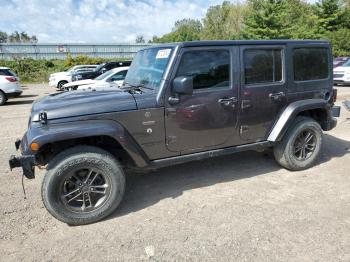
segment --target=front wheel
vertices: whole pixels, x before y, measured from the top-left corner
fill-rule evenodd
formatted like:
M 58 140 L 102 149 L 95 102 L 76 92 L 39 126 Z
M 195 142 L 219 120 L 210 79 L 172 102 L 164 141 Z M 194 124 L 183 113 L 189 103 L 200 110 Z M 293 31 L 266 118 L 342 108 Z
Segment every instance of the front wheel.
M 61 90 L 65 89 L 62 87 L 69 82 L 65 81 L 60 81 L 57 86 L 57 89 Z
M 276 161 L 282 166 L 288 169 L 293 171 L 302 170 L 306 169 L 314 165 L 320 154 L 321 148 L 322 147 L 323 133 L 321 128 L 319 124 L 313 119 L 308 117 L 304 117 L 300 116 L 302 117 L 297 117 L 283 138 L 274 148 L 274 153 Z
M 125 177 L 122 169 L 115 158 L 109 153 L 99 148 L 87 146 L 80 146 L 64 151 L 56 156 L 48 165 L 48 171 L 44 178 L 42 186 L 42 198 L 45 206 L 50 213 L 56 218 L 61 221 L 71 225 L 79 225 L 93 223 L 99 221 L 112 213 L 119 205 L 123 197 L 125 188 Z

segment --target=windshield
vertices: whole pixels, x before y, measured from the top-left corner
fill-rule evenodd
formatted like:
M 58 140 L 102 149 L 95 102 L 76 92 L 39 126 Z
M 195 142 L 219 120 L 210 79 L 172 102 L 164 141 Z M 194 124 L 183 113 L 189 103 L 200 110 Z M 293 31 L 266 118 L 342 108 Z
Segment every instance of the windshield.
M 74 71 L 75 67 L 75 66 L 72 67 L 66 70 L 66 72 L 70 72 Z
M 106 63 L 104 63 L 99 65 L 93 70 L 97 72 L 99 71 L 104 67 Z
M 173 48 L 163 48 L 155 48 L 147 49 L 139 51 L 135 57 L 127 74 L 125 80 L 126 85 L 140 86 L 141 85 L 153 89 L 157 89 L 159 86 L 163 76 L 165 70 L 167 66 L 173 50 Z
M 350 60 L 347 61 L 347 62 L 342 65 L 342 67 L 350 67 Z
M 112 70 L 111 70 L 109 71 L 108 71 L 95 78 L 95 80 L 102 80 L 111 75 L 112 74 L 113 74 Z

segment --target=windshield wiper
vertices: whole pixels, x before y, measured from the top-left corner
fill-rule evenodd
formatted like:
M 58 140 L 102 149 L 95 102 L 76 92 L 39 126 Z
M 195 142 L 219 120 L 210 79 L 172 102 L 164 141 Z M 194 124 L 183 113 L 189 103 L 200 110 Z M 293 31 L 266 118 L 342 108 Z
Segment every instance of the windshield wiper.
M 122 86 L 126 86 L 125 85 L 133 89 L 138 89 L 142 88 L 150 90 L 154 90 L 154 88 L 147 87 L 146 85 L 142 84 L 141 83 L 136 85 L 128 83 L 129 82 L 124 82 L 124 85 Z

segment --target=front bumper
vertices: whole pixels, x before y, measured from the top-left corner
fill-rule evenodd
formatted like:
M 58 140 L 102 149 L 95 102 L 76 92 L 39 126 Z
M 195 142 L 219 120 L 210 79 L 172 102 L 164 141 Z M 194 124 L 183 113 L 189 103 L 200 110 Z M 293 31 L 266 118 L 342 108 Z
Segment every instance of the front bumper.
M 58 85 L 57 81 L 54 80 L 56 79 L 50 79 L 49 82 L 49 86 L 52 87 L 57 87 L 57 83 Z
M 34 155 L 24 155 L 16 156 L 12 155 L 9 160 L 9 165 L 11 170 L 14 168 L 19 168 L 21 167 L 23 171 L 23 175 L 29 179 L 31 179 L 35 178 L 35 171 L 34 167 L 38 164 Z M 18 139 L 15 143 L 16 150 L 20 149 L 20 144 L 22 143 Z

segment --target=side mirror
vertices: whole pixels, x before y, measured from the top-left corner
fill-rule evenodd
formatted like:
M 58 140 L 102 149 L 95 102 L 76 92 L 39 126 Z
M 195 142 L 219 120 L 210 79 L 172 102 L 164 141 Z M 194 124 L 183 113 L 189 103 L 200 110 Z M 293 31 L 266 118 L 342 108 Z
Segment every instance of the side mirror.
M 178 94 L 185 94 L 189 95 L 193 94 L 193 78 L 189 76 L 179 76 L 173 80 L 173 91 Z

